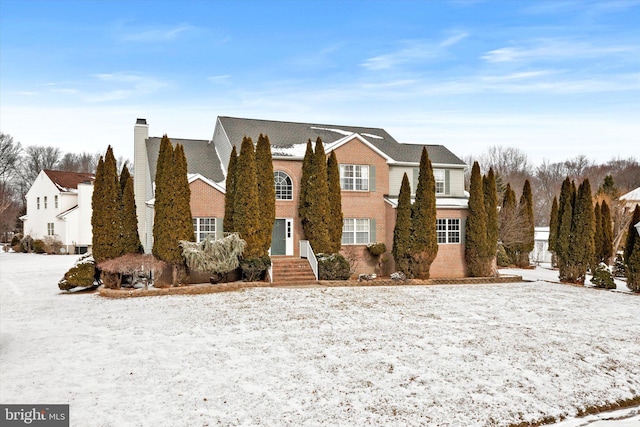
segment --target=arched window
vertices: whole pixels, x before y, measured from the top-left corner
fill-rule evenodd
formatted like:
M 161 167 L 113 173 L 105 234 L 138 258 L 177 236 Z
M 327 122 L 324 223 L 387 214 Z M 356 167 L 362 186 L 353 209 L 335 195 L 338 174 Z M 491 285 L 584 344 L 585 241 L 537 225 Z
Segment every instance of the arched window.
M 275 188 L 276 200 L 292 200 L 293 196 L 292 187 L 292 181 L 290 177 L 285 173 L 281 171 L 274 171 L 274 184 Z

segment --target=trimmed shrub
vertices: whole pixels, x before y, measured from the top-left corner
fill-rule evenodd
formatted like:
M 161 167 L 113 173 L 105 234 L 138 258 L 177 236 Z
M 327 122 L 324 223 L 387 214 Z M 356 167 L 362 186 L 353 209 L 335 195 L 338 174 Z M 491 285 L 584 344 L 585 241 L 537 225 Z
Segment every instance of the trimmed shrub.
M 318 274 L 320 280 L 348 280 L 350 277 L 350 267 L 349 263 L 343 255 L 335 253 L 337 254 L 317 254 L 318 264 Z
M 34 247 L 34 241 L 32 237 L 28 235 L 25 235 L 20 241 L 19 248 L 19 252 L 28 253 L 32 252 Z
M 94 285 L 95 262 L 91 255 L 85 255 L 79 259 L 71 269 L 66 272 L 63 278 L 59 281 L 58 285 L 60 290 L 69 290 L 78 287 L 90 287 Z
M 497 255 L 496 253 L 497 263 L 498 267 L 509 267 L 511 263 L 510 257 L 508 255 L 503 245 L 500 243 L 497 247 Z
M 39 239 L 37 239 L 33 241 L 33 251 L 38 254 L 41 254 L 46 253 L 44 240 Z
M 617 288 L 608 267 L 605 263 L 600 262 L 593 273 L 593 278 L 592 276 L 591 281 L 597 288 L 613 289 Z
M 625 277 L 626 275 L 626 271 L 624 262 L 621 254 L 617 254 L 614 262 L 613 269 L 613 273 L 614 277 Z
M 19 245 L 22 238 L 22 235 L 20 234 L 15 234 L 12 238 L 10 244 L 12 248 L 16 246 L 17 245 Z
M 370 243 L 367 247 L 367 248 L 371 255 L 376 257 L 381 255 L 385 253 L 386 251 L 386 247 L 385 243 L 381 242 L 377 242 L 379 243 Z
M 240 263 L 240 267 L 242 271 L 243 279 L 245 281 L 251 282 L 258 281 L 264 279 L 266 271 L 270 268 L 271 264 L 271 260 L 269 256 L 263 256 L 259 257 L 251 257 L 243 259 Z

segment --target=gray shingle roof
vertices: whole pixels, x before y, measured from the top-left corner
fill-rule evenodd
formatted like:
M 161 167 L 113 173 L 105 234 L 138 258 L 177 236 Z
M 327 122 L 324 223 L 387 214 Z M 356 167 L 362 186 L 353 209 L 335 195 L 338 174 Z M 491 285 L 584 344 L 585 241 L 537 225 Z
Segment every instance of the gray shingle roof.
M 188 173 L 198 173 L 216 182 L 224 181 L 225 178 L 220 165 L 220 161 L 217 155 L 213 144 L 206 140 L 198 140 L 170 138 L 173 145 L 179 144 L 183 145 L 187 161 Z M 151 137 L 146 140 L 147 153 L 149 162 L 149 166 L 152 182 L 155 178 L 156 168 L 161 138 L 157 137 Z
M 407 144 L 402 144 L 397 141 L 383 129 L 362 127 L 324 124 L 300 123 L 230 117 L 220 116 L 219 119 L 231 143 L 239 149 L 242 139 L 245 135 L 251 137 L 255 143 L 260 133 L 268 135 L 272 146 L 286 148 L 305 143 L 310 139 L 313 143 L 319 136 L 324 143 L 330 143 L 338 140 L 349 134 L 358 133 L 378 149 L 397 162 L 419 163 L 423 145 Z M 432 163 L 463 166 L 465 163 L 445 147 L 441 145 L 425 145 Z

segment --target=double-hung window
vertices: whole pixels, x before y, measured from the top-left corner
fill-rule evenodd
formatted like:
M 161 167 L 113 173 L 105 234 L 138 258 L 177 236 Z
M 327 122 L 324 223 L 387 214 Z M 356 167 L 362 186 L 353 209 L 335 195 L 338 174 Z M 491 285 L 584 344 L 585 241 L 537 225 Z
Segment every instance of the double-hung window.
M 461 220 L 457 218 L 449 219 L 440 219 L 440 218 L 436 220 L 437 238 L 439 244 L 456 243 L 461 243 Z
M 215 238 L 216 229 L 215 218 L 201 218 L 193 217 L 193 223 L 194 231 L 196 238 L 196 242 L 201 242 L 205 240 L 208 235 L 211 235 Z
M 54 227 L 54 223 L 47 223 L 47 235 L 49 236 L 53 236 L 55 233 Z
M 36 200 L 36 205 L 37 209 L 40 209 L 40 197 L 37 197 Z
M 58 195 L 55 195 L 54 198 L 54 205 L 55 209 L 58 209 Z
M 47 196 L 44 196 L 44 209 L 47 209 Z
M 433 171 L 435 182 L 436 194 L 445 194 L 446 190 L 446 175 L 445 170 L 441 169 L 434 169 Z
M 346 218 L 343 220 L 342 243 L 343 245 L 364 244 L 370 244 L 370 219 L 366 218 Z
M 342 190 L 363 191 L 369 191 L 369 165 L 362 165 L 342 164 L 340 167 L 340 176 L 341 188 Z

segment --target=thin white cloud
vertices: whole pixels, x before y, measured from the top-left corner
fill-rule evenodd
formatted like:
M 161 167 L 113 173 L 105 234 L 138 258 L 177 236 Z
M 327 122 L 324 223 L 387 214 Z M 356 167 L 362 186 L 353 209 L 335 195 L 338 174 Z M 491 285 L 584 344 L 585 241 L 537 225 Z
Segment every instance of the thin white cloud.
M 184 24 L 166 28 L 151 28 L 139 31 L 123 32 L 120 34 L 120 38 L 124 41 L 142 42 L 146 43 L 173 40 L 185 33 L 196 29 L 192 26 Z
M 444 54 L 447 48 L 456 44 L 468 37 L 468 33 L 459 33 L 436 43 L 429 41 L 408 41 L 403 43 L 403 47 L 396 51 L 386 54 L 376 56 L 366 59 L 361 66 L 370 70 L 380 70 L 393 68 L 401 64 L 419 61 L 438 57 Z
M 223 75 L 216 75 L 207 77 L 207 80 L 213 83 L 218 84 L 226 84 L 228 83 L 231 76 L 227 74 Z
M 515 62 L 525 62 L 535 60 L 562 60 L 579 58 L 583 59 L 600 57 L 615 54 L 629 54 L 640 50 L 639 46 L 625 45 L 599 46 L 590 43 L 580 42 L 574 42 L 558 40 L 540 40 L 535 45 L 528 47 L 505 47 L 492 50 L 483 55 L 481 58 L 490 63 Z

